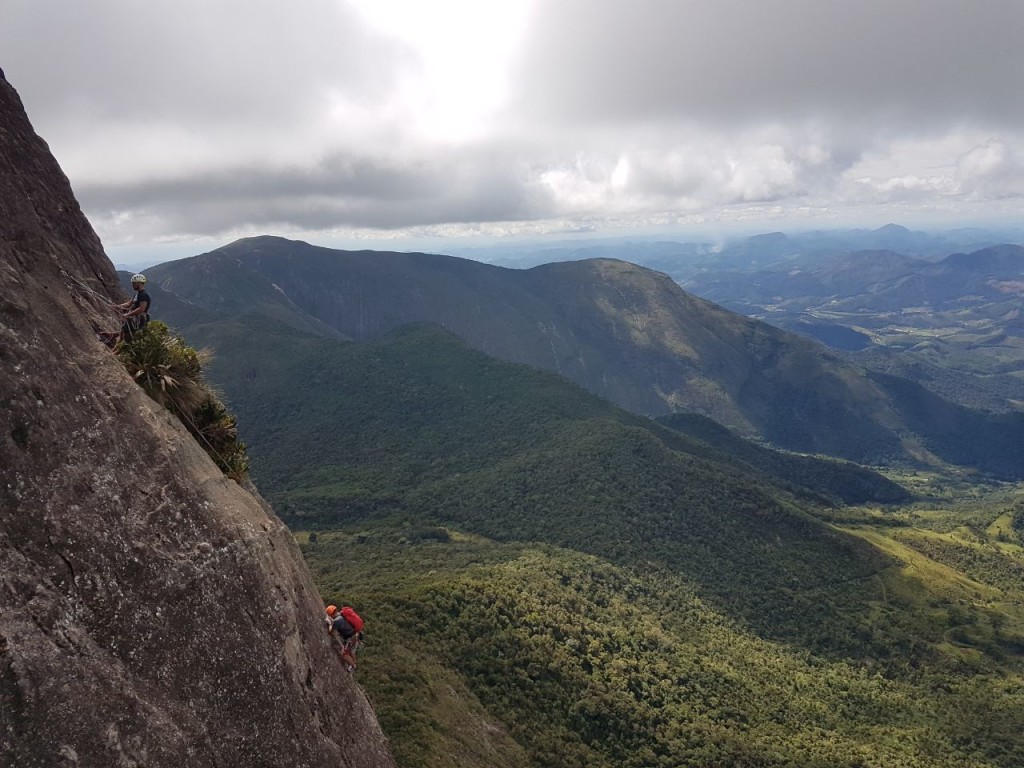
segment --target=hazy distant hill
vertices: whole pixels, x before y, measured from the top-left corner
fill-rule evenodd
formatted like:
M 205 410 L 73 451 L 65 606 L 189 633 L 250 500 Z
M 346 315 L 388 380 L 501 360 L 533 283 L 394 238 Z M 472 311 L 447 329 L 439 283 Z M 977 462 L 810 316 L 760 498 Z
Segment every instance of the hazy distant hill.
M 939 232 L 914 231 L 894 223 L 875 229 L 840 229 L 781 232 L 703 240 L 683 240 L 627 238 L 571 239 L 524 242 L 513 245 L 496 245 L 455 248 L 448 253 L 498 265 L 522 268 L 553 262 L 595 258 L 616 258 L 663 271 L 679 281 L 684 282 L 706 271 L 754 267 L 785 259 L 820 258 L 838 254 L 872 250 L 897 251 L 911 257 L 934 261 L 957 251 L 971 252 L 1001 243 L 1018 241 L 1024 234 L 1020 229 L 961 228 Z
M 954 254 L 936 263 L 911 264 L 911 269 L 901 268 L 902 274 L 894 274 L 882 285 L 864 283 L 847 285 L 842 292 L 837 292 L 836 308 L 853 310 L 898 311 L 908 307 L 926 306 L 936 310 L 956 309 L 961 311 L 1024 293 L 1024 246 L 1004 245 L 968 254 Z
M 910 376 L 936 393 L 964 405 L 1001 411 L 1020 410 L 1024 401 L 1024 318 L 1020 312 L 1024 289 L 1024 247 L 1006 244 L 934 259 L 911 258 L 895 251 L 861 251 L 769 261 L 754 269 L 727 265 L 691 276 L 685 283 L 687 289 L 712 299 L 733 310 L 819 340 L 836 349 L 861 352 L 855 359 L 877 370 Z
M 177 325 L 188 324 L 188 308 L 194 305 L 229 315 L 262 314 L 307 332 L 366 340 L 408 323 L 429 323 L 449 329 L 475 348 L 497 358 L 552 370 L 635 413 L 657 416 L 679 411 L 697 411 L 748 435 L 758 435 L 782 447 L 872 462 L 921 454 L 922 446 L 941 457 L 948 438 L 931 445 L 932 423 L 917 420 L 917 411 L 902 412 L 881 382 L 811 341 L 741 316 L 684 292 L 667 276 L 625 262 L 602 260 L 552 264 L 527 270 L 511 270 L 440 255 L 335 251 L 272 237 L 245 239 L 204 255 L 150 269 L 153 285 L 189 301 L 165 315 Z M 955 455 L 986 471 L 996 471 L 987 452 L 959 445 Z M 1011 435 L 1024 426 L 1010 423 Z
M 955 303 L 959 308 L 1024 292 L 1024 248 L 1016 245 L 1002 245 L 967 254 L 957 253 L 938 261 L 913 258 L 892 250 L 858 251 L 773 262 L 754 269 L 727 268 L 708 271 L 687 281 L 686 287 L 702 296 L 732 307 L 784 307 L 805 309 L 816 304 L 826 305 L 833 311 L 858 311 L 887 312 L 925 305 L 939 311 Z
M 850 359 L 876 372 L 898 376 L 915 382 L 946 399 L 972 409 L 1003 413 L 1024 410 L 1024 377 L 1013 372 L 1017 366 L 1011 364 L 1001 373 L 996 365 L 978 365 L 977 356 L 969 357 L 946 344 L 945 348 L 938 342 L 931 342 L 928 350 L 913 351 L 870 344 L 847 347 L 856 351 L 848 354 Z M 955 355 L 958 360 L 957 367 L 931 361 L 929 352 L 937 350 L 945 354 L 946 360 Z M 854 334 L 844 326 L 834 326 Z
M 871 295 L 902 283 L 918 270 L 930 268 L 932 263 L 887 251 L 861 251 L 763 266 L 756 269 L 733 269 L 711 270 L 686 282 L 687 289 L 713 301 L 747 312 L 752 308 L 776 310 L 791 307 L 805 309 L 807 305 Z

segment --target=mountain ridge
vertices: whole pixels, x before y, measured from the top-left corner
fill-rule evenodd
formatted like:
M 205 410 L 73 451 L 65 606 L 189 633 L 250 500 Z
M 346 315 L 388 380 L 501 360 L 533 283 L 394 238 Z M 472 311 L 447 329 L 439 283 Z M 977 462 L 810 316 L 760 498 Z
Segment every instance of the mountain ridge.
M 632 412 L 654 417 L 685 410 L 699 412 L 747 436 L 757 436 L 788 450 L 832 455 L 864 463 L 942 461 L 943 440 L 930 423 L 897 406 L 903 401 L 881 380 L 813 341 L 731 312 L 682 290 L 669 276 L 625 262 L 606 259 L 551 263 L 526 270 L 512 270 L 442 255 L 339 251 L 271 237 L 240 240 L 207 254 L 150 269 L 155 284 L 205 308 L 244 314 L 270 304 L 276 317 L 290 316 L 292 325 L 322 321 L 342 337 L 365 340 L 407 323 L 432 323 L 453 331 L 475 348 L 500 359 L 551 370 Z M 1006 472 L 1006 462 L 993 469 L 984 451 L 977 451 L 977 470 Z M 187 312 L 167 319 L 183 328 L 192 322 Z M 1011 419 L 1007 425 L 1024 436 L 1024 424 Z

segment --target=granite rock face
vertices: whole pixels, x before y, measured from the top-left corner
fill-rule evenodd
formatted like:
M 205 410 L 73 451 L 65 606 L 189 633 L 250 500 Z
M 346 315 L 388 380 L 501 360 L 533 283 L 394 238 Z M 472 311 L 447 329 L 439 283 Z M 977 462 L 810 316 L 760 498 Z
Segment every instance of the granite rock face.
M 324 627 L 321 601 L 290 533 L 255 492 L 226 479 L 176 420 L 149 399 L 95 336 L 95 330 L 118 327 L 103 300 L 121 298 L 115 272 L 47 145 L 35 134 L 14 88 L 0 79 L 0 766 L 362 766 L 393 766 L 389 749 L 363 691 L 342 667 Z

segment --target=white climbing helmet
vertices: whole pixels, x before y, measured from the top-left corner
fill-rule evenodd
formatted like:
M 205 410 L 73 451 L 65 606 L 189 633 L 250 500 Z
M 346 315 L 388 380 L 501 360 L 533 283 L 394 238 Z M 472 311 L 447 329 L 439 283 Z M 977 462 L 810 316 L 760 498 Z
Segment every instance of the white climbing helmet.
M 146 276 L 140 273 L 132 276 L 131 281 L 133 283 L 140 283 L 145 284 L 147 281 Z

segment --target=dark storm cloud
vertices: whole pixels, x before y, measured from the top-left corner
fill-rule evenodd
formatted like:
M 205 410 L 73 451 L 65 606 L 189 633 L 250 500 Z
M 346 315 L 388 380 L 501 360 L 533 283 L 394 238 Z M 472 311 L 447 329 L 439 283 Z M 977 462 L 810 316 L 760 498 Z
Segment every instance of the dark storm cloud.
M 192 175 L 179 179 L 156 179 L 127 184 L 84 186 L 77 191 L 85 206 L 102 218 L 123 216 L 126 211 L 143 218 L 159 210 L 156 234 L 183 230 L 194 235 L 213 235 L 242 226 L 279 225 L 315 230 L 347 226 L 385 229 L 442 224 L 454 221 L 493 221 L 536 218 L 549 209 L 546 191 L 537 186 L 522 183 L 521 172 L 514 160 L 497 161 L 491 149 L 484 160 L 473 151 L 464 149 L 456 154 L 436 154 L 430 159 L 407 163 L 349 155 L 333 154 L 315 168 L 243 168 Z
M 1007 124 L 1024 117 L 1024 94 L 1020 81 L 1024 68 L 1024 4 L 1018 0 L 843 0 L 714 0 L 601 0 L 563 0 L 536 5 L 531 38 L 520 65 L 517 107 L 539 120 L 608 123 L 671 120 L 695 120 L 721 122 L 805 119 L 885 121 L 888 127 L 913 125 L 926 132 L 938 121 L 977 121 Z

